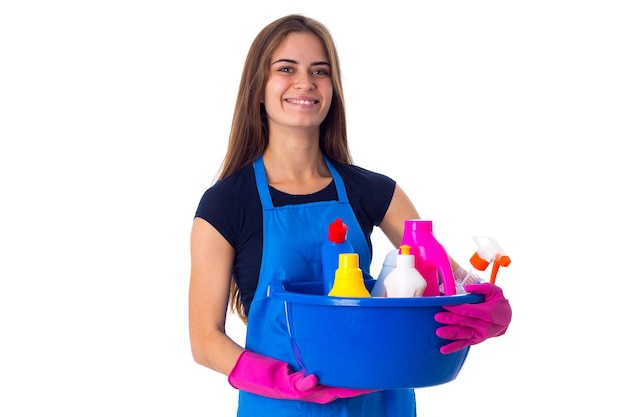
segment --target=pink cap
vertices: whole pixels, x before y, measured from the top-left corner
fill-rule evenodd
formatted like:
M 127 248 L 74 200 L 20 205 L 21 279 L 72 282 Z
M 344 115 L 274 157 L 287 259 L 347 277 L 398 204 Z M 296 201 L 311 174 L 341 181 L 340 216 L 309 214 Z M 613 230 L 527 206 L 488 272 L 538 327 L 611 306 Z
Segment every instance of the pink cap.
M 432 232 L 432 220 L 414 219 L 405 220 L 405 229 L 409 231 L 421 231 Z

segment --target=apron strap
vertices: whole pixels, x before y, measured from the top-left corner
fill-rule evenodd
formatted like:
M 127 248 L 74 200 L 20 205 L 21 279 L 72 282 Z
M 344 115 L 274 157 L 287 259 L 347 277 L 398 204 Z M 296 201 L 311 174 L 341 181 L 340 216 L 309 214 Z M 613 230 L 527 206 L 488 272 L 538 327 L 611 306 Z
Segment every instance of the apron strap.
M 330 171 L 332 176 L 335 183 L 335 187 L 338 195 L 338 200 L 343 203 L 349 203 L 348 199 L 347 194 L 343 180 L 336 169 L 331 163 L 329 159 L 324 155 L 325 162 Z
M 261 154 L 253 163 L 257 187 L 263 209 L 269 209 L 274 208 L 274 206 L 269 192 L 269 188 L 265 172 L 263 160 Z

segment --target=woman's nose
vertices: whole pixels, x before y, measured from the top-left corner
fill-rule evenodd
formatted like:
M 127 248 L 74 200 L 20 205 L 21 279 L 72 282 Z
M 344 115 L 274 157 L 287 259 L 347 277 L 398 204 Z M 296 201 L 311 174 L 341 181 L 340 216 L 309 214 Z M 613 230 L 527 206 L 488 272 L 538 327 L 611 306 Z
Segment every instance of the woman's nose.
M 306 73 L 301 73 L 299 75 L 295 81 L 295 84 L 296 88 L 300 89 L 307 90 L 307 91 L 315 88 L 315 85 L 312 74 Z

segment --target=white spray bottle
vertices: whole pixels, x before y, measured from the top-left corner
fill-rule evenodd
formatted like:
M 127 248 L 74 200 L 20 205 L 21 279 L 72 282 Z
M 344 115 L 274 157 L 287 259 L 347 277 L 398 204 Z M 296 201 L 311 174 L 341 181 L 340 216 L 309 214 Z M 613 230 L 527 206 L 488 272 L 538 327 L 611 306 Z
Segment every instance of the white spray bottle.
M 506 255 L 503 249 L 495 239 L 490 237 L 473 237 L 478 247 L 477 251 L 471 256 L 470 261 L 471 265 L 476 269 L 484 272 L 490 264 L 493 263 L 490 279 L 490 283 L 495 284 L 496 276 L 500 266 L 508 267 L 511 261 L 510 257 Z M 472 270 L 470 270 L 460 285 L 466 284 L 465 283 L 472 274 Z

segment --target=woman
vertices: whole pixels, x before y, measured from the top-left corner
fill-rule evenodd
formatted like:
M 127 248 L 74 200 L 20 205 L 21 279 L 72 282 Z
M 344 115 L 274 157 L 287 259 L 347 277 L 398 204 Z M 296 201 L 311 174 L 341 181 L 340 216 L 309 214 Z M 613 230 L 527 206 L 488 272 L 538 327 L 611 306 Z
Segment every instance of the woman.
M 251 46 L 243 70 L 228 147 L 219 180 L 202 196 L 191 231 L 191 273 L 189 297 L 189 319 L 192 354 L 197 363 L 228 376 L 229 383 L 240 390 L 238 416 L 415 416 L 415 400 L 413 390 L 369 391 L 322 386 L 315 375 L 307 375 L 298 370 L 286 329 L 282 304 L 264 295 L 270 280 L 287 280 L 302 276 L 313 277 L 321 275 L 320 247 L 327 235 L 328 224 L 340 217 L 348 227 L 350 242 L 359 256 L 361 269 L 368 274 L 372 251 L 370 236 L 374 227 L 378 225 L 396 248 L 401 242 L 405 219 L 419 218 L 418 212 L 402 189 L 390 178 L 353 165 L 347 142 L 345 110 L 338 57 L 330 32 L 317 21 L 298 15 L 289 15 L 272 22 L 258 34 Z M 442 313 L 440 320 L 448 325 L 440 336 L 453 340 L 448 346 L 450 352 L 505 332 L 510 320 L 510 308 L 498 288 L 488 283 L 467 290 L 487 295 L 476 320 L 461 311 Z M 246 347 L 239 346 L 225 332 L 225 322 L 229 304 L 247 324 Z M 465 275 L 457 263 L 450 260 L 458 275 Z

